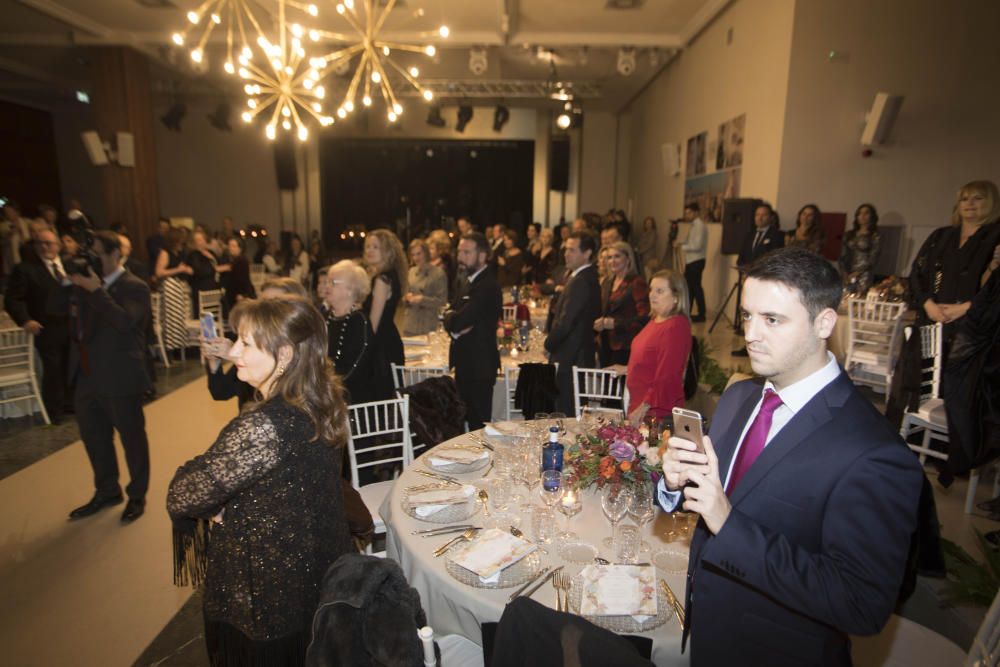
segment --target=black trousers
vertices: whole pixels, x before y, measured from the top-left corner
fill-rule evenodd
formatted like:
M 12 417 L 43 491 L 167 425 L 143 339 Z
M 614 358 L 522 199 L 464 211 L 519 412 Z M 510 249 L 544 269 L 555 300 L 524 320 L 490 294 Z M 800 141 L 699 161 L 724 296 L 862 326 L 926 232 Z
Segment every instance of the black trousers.
M 58 420 L 62 415 L 66 407 L 67 367 L 69 348 L 68 342 L 42 345 L 39 340 L 38 351 L 42 366 L 42 379 L 40 388 L 44 405 L 51 420 Z
M 691 313 L 694 314 L 694 307 L 697 303 L 698 311 L 698 316 L 705 317 L 706 312 L 704 292 L 702 286 L 702 276 L 705 266 L 705 260 L 703 259 L 686 264 L 684 272 L 684 276 L 688 286 L 691 303 Z
M 475 430 L 483 427 L 485 423 L 492 420 L 492 413 L 493 391 L 496 379 L 471 376 L 462 373 L 460 369 L 456 367 L 456 387 L 459 396 L 466 405 L 466 420 L 470 430 Z
M 103 497 L 115 496 L 120 493 L 118 464 L 114 447 L 113 434 L 116 429 L 121 439 L 131 480 L 125 490 L 130 499 L 144 500 L 149 484 L 149 449 L 141 395 L 118 397 L 99 396 L 78 388 L 75 399 L 75 408 L 81 436 L 93 470 L 96 494 Z

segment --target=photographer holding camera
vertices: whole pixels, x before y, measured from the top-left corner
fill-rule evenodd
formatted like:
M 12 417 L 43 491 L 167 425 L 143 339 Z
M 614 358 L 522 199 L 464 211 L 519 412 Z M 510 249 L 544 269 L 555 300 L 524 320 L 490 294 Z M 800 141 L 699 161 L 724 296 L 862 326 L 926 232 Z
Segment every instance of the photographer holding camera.
M 75 408 L 82 438 L 94 472 L 95 494 L 89 502 L 71 512 L 70 519 L 83 518 L 122 501 L 118 467 L 113 442 L 113 430 L 119 431 L 130 475 L 130 483 L 126 488 L 128 502 L 121 517 L 122 523 L 130 523 L 143 514 L 149 479 L 149 454 L 141 396 L 152 386 L 145 363 L 147 329 L 151 318 L 150 290 L 147 285 L 124 269 L 120 237 L 113 232 L 99 231 L 89 237 L 77 258 L 67 264 L 68 277 L 74 285 L 75 314 L 71 326 L 70 370 L 76 379 Z

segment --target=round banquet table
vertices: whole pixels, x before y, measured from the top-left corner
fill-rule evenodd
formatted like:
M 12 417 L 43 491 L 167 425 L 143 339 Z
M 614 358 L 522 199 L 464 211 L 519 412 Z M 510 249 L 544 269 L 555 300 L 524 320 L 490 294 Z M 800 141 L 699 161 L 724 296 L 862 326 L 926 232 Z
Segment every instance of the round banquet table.
M 414 471 L 432 470 L 424 461 L 434 450 L 429 450 L 400 475 L 379 511 L 387 528 L 387 555 L 400 564 L 410 585 L 417 589 L 429 622 L 437 635 L 459 634 L 478 644 L 482 643 L 480 623 L 498 621 L 511 594 L 517 587 L 498 589 L 475 588 L 457 581 L 445 569 L 446 555 L 436 559 L 431 553 L 460 532 L 426 538 L 412 532 L 449 525 L 419 520 L 404 512 L 402 504 L 406 488 L 435 481 Z M 593 489 L 582 491 L 583 510 L 570 521 L 570 529 L 578 535 L 579 541 L 587 542 L 598 548 L 600 556 L 614 561 L 613 553 L 600 542 L 609 535 L 611 528 L 601 509 L 599 494 Z M 659 666 L 681 666 L 689 664 L 687 654 L 680 654 L 681 628 L 672 612 L 666 623 L 646 633 L 636 633 L 653 639 L 652 661 Z M 652 547 L 651 552 L 640 554 L 639 561 L 649 561 L 652 554 L 669 546 L 687 552 L 689 536 L 668 543 L 666 535 L 671 523 L 671 517 L 658 509 L 656 518 L 644 527 L 643 537 Z M 576 575 L 584 565 L 565 561 L 558 555 L 557 544 L 546 545 L 549 554 L 541 554 L 542 566 L 564 566 L 564 572 Z M 680 601 L 684 600 L 686 576 L 682 573 L 667 573 L 658 569 L 656 577 L 665 579 Z M 534 600 L 556 609 L 555 591 L 549 582 L 531 596 Z M 483 470 L 463 474 L 449 473 L 460 481 L 483 488 L 485 479 Z M 451 523 L 482 526 L 484 517 L 481 504 L 477 503 L 477 510 L 471 517 Z M 521 528 L 527 538 L 531 538 L 530 519 L 526 511 L 521 517 Z M 458 443 L 472 443 L 467 434 L 442 443 L 439 448 Z M 510 446 L 501 438 L 489 438 L 497 447 Z M 631 518 L 624 518 L 619 526 L 631 523 Z M 539 506 L 542 502 L 535 496 L 532 503 Z M 507 513 L 517 512 L 517 502 Z M 560 529 L 565 517 L 558 515 Z

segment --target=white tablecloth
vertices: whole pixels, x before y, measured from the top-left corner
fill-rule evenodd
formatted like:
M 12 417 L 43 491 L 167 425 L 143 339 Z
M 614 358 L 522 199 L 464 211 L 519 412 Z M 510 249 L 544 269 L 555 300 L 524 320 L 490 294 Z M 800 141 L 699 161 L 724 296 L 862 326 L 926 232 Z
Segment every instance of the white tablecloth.
M 437 635 L 459 634 L 481 645 L 480 622 L 498 621 L 513 589 L 488 590 L 470 587 L 455 580 L 445 571 L 445 557 L 433 558 L 432 551 L 458 533 L 427 538 L 411 535 L 412 531 L 442 526 L 418 520 L 407 515 L 401 508 L 404 490 L 408 486 L 427 483 L 433 480 L 413 472 L 413 468 L 428 469 L 423 463 L 426 453 L 400 476 L 379 511 L 387 527 L 387 554 L 399 562 L 410 584 L 418 590 L 430 624 Z M 572 519 L 570 527 L 584 540 L 598 547 L 601 556 L 613 560 L 610 550 L 601 545 L 600 540 L 610 534 L 610 525 L 601 511 L 599 494 L 588 491 L 583 493 L 583 511 Z M 653 638 L 653 662 L 660 666 L 682 666 L 688 664 L 688 656 L 680 652 L 681 627 L 672 615 L 667 623 L 644 635 Z M 651 543 L 654 552 L 668 545 L 665 535 L 671 518 L 658 511 L 657 518 L 645 528 L 644 538 Z M 564 565 L 572 575 L 580 571 L 581 565 L 564 562 L 557 554 L 554 545 L 549 545 L 549 554 L 542 556 L 543 565 Z M 677 596 L 683 601 L 686 577 L 682 574 L 668 575 L 658 571 L 658 577 L 665 578 Z M 556 607 L 555 593 L 551 585 L 547 583 L 533 595 L 534 599 L 552 608 Z M 464 481 L 482 486 L 482 471 L 456 476 Z M 474 516 L 461 522 L 482 525 L 482 512 L 481 508 Z M 530 537 L 530 517 L 523 515 L 521 528 Z M 686 542 L 673 542 L 674 546 L 686 550 Z M 642 554 L 640 560 L 648 560 L 648 554 Z M 467 436 L 460 436 L 454 441 L 462 441 Z

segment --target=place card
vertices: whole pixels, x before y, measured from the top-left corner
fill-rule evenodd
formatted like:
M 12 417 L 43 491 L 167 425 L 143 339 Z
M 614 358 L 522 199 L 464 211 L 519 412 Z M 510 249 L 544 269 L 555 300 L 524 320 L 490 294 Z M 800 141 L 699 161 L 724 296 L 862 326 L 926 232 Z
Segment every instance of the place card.
M 452 558 L 452 562 L 476 574 L 483 580 L 488 580 L 537 549 L 536 545 L 497 528 L 480 531 L 477 538 L 461 553 Z
M 639 620 L 643 617 L 657 616 L 657 597 L 655 583 L 655 568 L 651 566 L 623 565 L 587 565 L 580 573 L 582 590 L 580 612 L 582 616 L 631 616 Z

